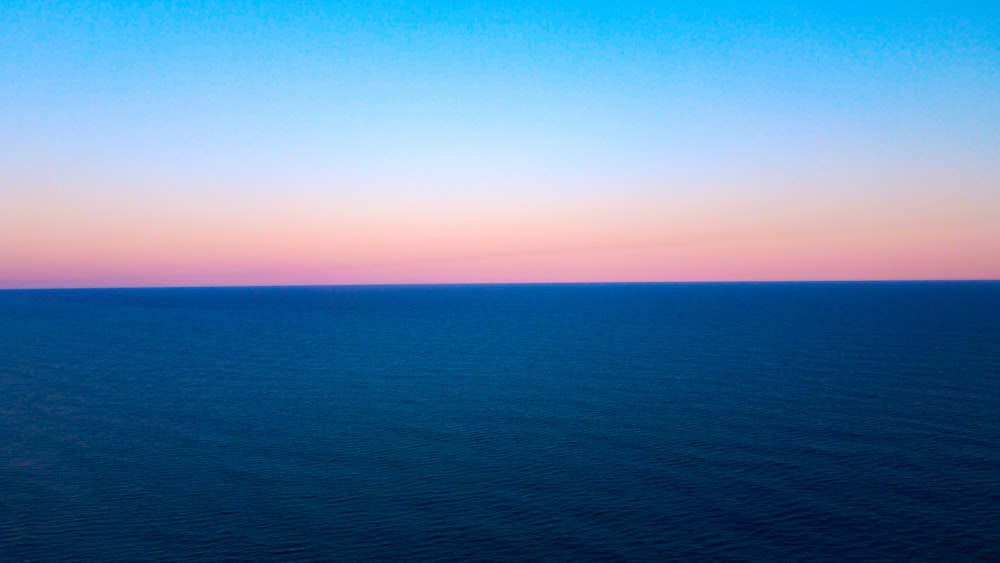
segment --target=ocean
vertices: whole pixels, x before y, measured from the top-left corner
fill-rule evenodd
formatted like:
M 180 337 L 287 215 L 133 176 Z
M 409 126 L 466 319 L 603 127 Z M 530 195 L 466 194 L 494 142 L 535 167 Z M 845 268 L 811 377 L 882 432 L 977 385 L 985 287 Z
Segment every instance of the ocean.
M 603 560 L 641 561 L 668 560 L 1000 560 L 1000 282 L 875 282 L 855 283 L 611 284 L 58 290 L 0 291 L 0 561 L 133 560 Z

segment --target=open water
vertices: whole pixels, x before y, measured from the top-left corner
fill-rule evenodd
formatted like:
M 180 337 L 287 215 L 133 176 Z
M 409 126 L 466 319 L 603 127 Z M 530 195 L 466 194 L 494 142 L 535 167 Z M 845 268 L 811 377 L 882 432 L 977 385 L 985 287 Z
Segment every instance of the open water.
M 117 560 L 845 560 L 1000 560 L 1000 282 L 652 284 L 75 290 L 0 292 L 0 559 L 18 561 Z

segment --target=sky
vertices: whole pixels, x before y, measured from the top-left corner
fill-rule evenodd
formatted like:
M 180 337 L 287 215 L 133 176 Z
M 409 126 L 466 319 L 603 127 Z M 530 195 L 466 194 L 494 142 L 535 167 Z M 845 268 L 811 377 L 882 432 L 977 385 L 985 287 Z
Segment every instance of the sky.
M 953 279 L 1000 279 L 1000 4 L 993 2 L 365 2 L 153 2 L 4 0 L 0 5 L 0 288 L 534 282 Z

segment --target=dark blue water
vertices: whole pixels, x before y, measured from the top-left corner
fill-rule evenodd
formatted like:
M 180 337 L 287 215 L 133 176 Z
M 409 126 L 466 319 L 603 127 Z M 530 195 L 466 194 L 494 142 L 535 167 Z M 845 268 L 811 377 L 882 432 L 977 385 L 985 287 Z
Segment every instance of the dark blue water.
M 1000 283 L 728 284 L 0 291 L 0 560 L 265 559 L 635 560 L 677 559 L 784 560 L 794 559 L 943 560 L 1000 559 Z

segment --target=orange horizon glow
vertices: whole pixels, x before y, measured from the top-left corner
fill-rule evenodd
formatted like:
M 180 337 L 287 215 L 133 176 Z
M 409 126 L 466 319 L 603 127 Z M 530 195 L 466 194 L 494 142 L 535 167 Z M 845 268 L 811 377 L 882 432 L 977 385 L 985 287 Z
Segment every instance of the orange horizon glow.
M 116 192 L 98 205 L 60 189 L 59 184 L 37 184 L 8 203 L 9 218 L 2 228 L 5 240 L 16 242 L 0 249 L 0 288 L 65 287 L 593 282 L 901 280 L 1000 278 L 1000 235 L 991 218 L 977 209 L 974 201 L 942 198 L 931 191 L 922 199 L 912 197 L 892 216 L 824 195 L 795 199 L 783 193 L 768 199 L 749 196 L 720 202 L 715 196 L 694 195 L 656 203 L 594 198 L 567 202 L 540 199 L 440 202 L 415 199 L 386 201 L 356 199 L 347 207 L 330 200 L 265 199 L 176 201 L 165 198 L 151 203 L 147 195 Z

